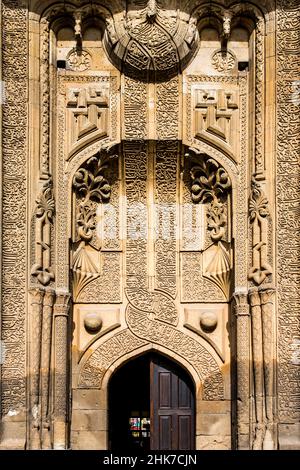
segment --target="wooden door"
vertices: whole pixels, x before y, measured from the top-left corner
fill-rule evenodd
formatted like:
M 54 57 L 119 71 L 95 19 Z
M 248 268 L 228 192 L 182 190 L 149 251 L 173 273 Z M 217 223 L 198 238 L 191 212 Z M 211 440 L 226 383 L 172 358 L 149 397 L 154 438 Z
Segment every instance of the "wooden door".
M 151 424 L 151 450 L 193 450 L 195 445 L 195 435 L 194 388 L 191 380 L 185 372 L 174 364 L 164 359 L 155 357 L 151 359 L 150 370 Z

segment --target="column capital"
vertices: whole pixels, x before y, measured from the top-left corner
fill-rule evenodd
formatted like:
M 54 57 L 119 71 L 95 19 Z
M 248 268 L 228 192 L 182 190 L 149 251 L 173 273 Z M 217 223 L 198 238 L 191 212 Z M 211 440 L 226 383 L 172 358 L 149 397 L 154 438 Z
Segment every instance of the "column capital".
M 267 304 L 268 303 L 273 304 L 274 299 L 274 295 L 276 291 L 275 287 L 271 285 L 263 285 L 265 286 L 260 286 L 258 290 L 260 295 L 261 303 L 263 305 Z
M 235 314 L 238 316 L 245 315 L 249 315 L 248 293 L 248 292 L 246 287 L 237 287 L 234 293 L 233 294 L 233 298 L 235 302 L 235 307 L 234 305 L 235 310 Z
M 42 304 L 45 291 L 43 288 L 39 287 L 33 287 L 28 290 L 31 299 L 30 303 L 31 305 L 36 304 Z
M 56 292 L 56 300 L 54 306 L 54 316 L 68 316 L 69 303 L 71 296 L 68 290 L 61 289 L 57 289 Z
M 261 304 L 259 292 L 257 287 L 253 287 L 249 289 L 249 299 L 251 307 L 253 307 L 260 306 Z
M 53 307 L 54 302 L 55 298 L 55 290 L 52 288 L 47 288 L 49 287 L 45 288 L 45 293 L 44 297 L 43 306 Z

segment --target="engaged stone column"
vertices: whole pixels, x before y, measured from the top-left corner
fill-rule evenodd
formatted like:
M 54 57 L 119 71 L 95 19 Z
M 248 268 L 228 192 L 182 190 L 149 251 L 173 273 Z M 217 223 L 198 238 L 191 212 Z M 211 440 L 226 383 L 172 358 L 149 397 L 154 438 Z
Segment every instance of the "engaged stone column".
M 275 288 L 268 286 L 264 286 L 259 288 L 261 304 L 262 327 L 263 353 L 264 387 L 265 397 L 266 430 L 263 442 L 263 450 L 272 450 L 275 448 L 274 435 L 273 401 L 274 393 L 274 319 L 274 302 Z
M 68 325 L 69 305 L 70 295 L 67 291 L 59 290 L 56 293 L 56 301 L 54 307 L 54 377 L 54 449 L 65 449 L 67 444 L 66 439 L 66 428 L 68 401 L 68 396 L 67 392 L 68 388 L 68 377 L 69 373 L 68 368 Z
M 55 291 L 50 288 L 46 288 L 43 303 L 42 339 L 41 364 L 41 379 L 42 423 L 42 449 L 51 449 L 50 430 L 50 413 L 49 404 L 50 392 L 49 388 L 50 378 L 50 369 L 51 355 L 52 333 L 53 307 L 55 295 Z
M 237 378 L 237 393 L 236 397 L 237 401 L 237 449 L 249 449 L 249 415 L 250 405 L 249 401 L 250 393 L 250 336 L 249 313 L 249 307 L 247 297 L 247 288 L 239 288 L 234 292 L 236 324 L 237 346 L 236 358 Z
M 29 449 L 41 449 L 41 439 L 40 435 L 41 421 L 40 396 L 39 390 L 40 377 L 41 345 L 42 318 L 44 290 L 37 287 L 29 290 L 30 298 L 30 385 L 31 383 L 30 391 L 30 416 L 31 422 L 29 442 Z
M 257 287 L 254 287 L 249 290 L 249 296 L 251 308 L 252 341 L 252 347 L 254 375 L 254 384 L 256 421 L 255 434 L 253 445 L 253 450 L 261 450 L 263 441 L 264 433 L 263 404 L 263 361 L 262 338 L 261 306 L 260 296 Z

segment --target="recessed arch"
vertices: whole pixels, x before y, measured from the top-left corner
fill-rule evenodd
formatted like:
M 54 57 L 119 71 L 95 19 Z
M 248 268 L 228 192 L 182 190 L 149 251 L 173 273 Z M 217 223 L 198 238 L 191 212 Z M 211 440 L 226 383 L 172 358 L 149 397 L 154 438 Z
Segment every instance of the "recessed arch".
M 134 450 L 142 448 L 144 450 L 192 450 L 195 446 L 195 410 L 196 396 L 194 383 L 188 371 L 183 369 L 177 362 L 161 354 L 151 350 L 125 362 L 115 370 L 111 377 L 107 388 L 108 392 L 108 412 L 109 446 L 110 450 Z M 122 400 L 120 400 L 120 390 L 122 390 Z

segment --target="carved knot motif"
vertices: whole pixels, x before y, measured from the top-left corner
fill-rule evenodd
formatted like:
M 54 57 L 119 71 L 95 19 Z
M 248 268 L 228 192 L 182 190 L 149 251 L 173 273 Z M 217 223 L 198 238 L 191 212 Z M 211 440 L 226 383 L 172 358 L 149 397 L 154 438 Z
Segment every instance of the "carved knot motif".
M 209 203 L 207 215 L 208 230 L 211 232 L 211 239 L 216 242 L 222 239 L 225 233 L 225 229 L 227 218 L 224 209 L 224 201 L 227 196 L 228 191 L 231 187 L 231 182 L 229 176 L 223 167 L 221 167 L 214 159 L 210 158 L 202 161 L 200 165 L 193 166 L 191 170 L 192 185 L 191 190 L 193 203 Z
M 100 155 L 91 157 L 87 162 L 86 166 L 79 169 L 75 174 L 73 178 L 73 187 L 77 194 L 81 199 L 78 210 L 77 216 L 78 234 L 80 238 L 86 242 L 89 242 L 92 238 L 96 222 L 95 223 L 96 208 L 94 202 L 108 202 L 110 198 L 111 188 L 103 173 L 108 165 L 101 159 Z
M 36 261 L 31 270 L 31 274 L 36 277 L 39 282 L 43 285 L 47 285 L 50 281 L 54 279 L 54 274 L 51 265 L 51 226 L 53 222 L 53 217 L 55 209 L 55 203 L 53 195 L 52 182 L 51 176 L 43 185 L 41 190 L 36 199 L 36 209 L 35 213 L 36 217 Z
M 272 268 L 268 261 L 268 219 L 270 215 L 269 210 L 269 203 L 267 197 L 261 187 L 253 175 L 251 185 L 252 189 L 249 200 L 249 217 L 252 228 L 252 265 L 249 272 L 249 279 L 254 281 L 255 284 L 260 285 L 272 272 Z
M 198 32 L 197 34 L 196 20 L 184 12 L 171 7 L 167 0 L 129 0 L 123 19 L 120 19 L 120 15 L 114 15 L 106 19 L 107 27 L 104 42 L 108 55 L 117 67 L 121 67 L 125 73 L 143 78 L 151 78 L 152 74 L 164 78 L 181 71 L 192 55 L 197 44 Z

